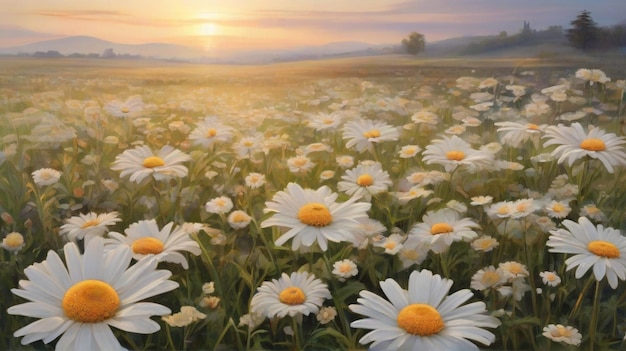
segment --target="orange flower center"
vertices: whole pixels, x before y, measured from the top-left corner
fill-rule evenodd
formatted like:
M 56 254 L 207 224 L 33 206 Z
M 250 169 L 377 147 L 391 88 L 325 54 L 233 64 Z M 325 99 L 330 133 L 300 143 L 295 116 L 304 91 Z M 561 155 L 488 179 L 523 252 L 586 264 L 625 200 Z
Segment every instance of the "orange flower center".
M 528 124 L 527 125 L 527 129 L 532 130 L 539 130 L 539 126 L 535 124 L 530 123 Z
M 165 164 L 164 160 L 159 157 L 155 156 L 151 156 L 144 159 L 143 164 L 144 167 L 149 168 L 153 168 L 158 167 L 166 165 Z
M 437 223 L 431 226 L 431 234 L 434 235 L 439 234 L 443 234 L 453 232 L 453 227 L 448 224 L 444 222 L 440 223 Z
M 374 181 L 373 177 L 369 174 L 366 173 L 358 177 L 356 182 L 359 186 L 366 187 L 371 185 L 375 182 Z
M 289 305 L 298 305 L 304 303 L 306 299 L 304 292 L 300 288 L 291 286 L 287 288 L 280 292 L 279 297 L 280 302 Z
M 343 273 L 347 273 L 351 271 L 352 269 L 352 265 L 349 263 L 343 263 L 341 264 L 340 264 L 338 268 L 339 268 L 339 272 Z
M 423 336 L 430 336 L 438 333 L 443 329 L 445 325 L 441 316 L 437 310 L 431 306 L 426 304 L 412 304 L 405 307 L 398 313 L 397 320 L 398 326 L 403 329 L 409 334 Z
M 389 250 L 393 250 L 396 246 L 397 244 L 395 242 L 391 241 L 386 243 L 385 242 L 384 247 Z
M 612 243 L 606 241 L 600 240 L 595 240 L 597 241 L 592 241 L 588 243 L 587 247 L 590 252 L 598 256 L 609 258 L 620 258 L 620 250 Z
M 105 282 L 97 280 L 84 280 L 74 285 L 67 290 L 62 300 L 62 307 L 65 314 L 68 318 L 81 323 L 97 323 L 115 316 L 120 304 L 120 299 L 115 289 Z
M 333 219 L 332 215 L 329 210 L 324 204 L 318 203 L 308 203 L 300 208 L 297 216 L 300 221 L 305 224 L 310 226 L 319 227 L 323 227 L 327 226 L 331 224 Z
M 153 254 L 157 254 L 162 252 L 164 248 L 164 244 L 158 239 L 151 237 L 144 237 L 134 241 L 131 247 L 134 253 L 144 255 Z
M 215 137 L 217 134 L 217 130 L 214 128 L 209 128 L 207 131 L 206 135 L 208 138 Z
M 555 327 L 557 328 L 551 330 L 551 332 L 550 332 L 553 337 L 568 337 L 572 336 L 572 331 L 561 325 L 559 325 Z
M 381 134 L 379 130 L 375 129 L 373 129 L 369 131 L 363 133 L 363 136 L 367 138 L 375 138 L 380 137 Z
M 492 271 L 488 271 L 484 273 L 480 282 L 487 286 L 495 286 L 500 280 L 500 275 L 496 272 Z
M 81 229 L 85 229 L 91 227 L 96 226 L 101 223 L 100 222 L 98 219 L 93 219 L 85 222 L 81 225 Z
M 131 111 L 130 110 L 128 107 L 124 106 L 119 110 L 123 113 L 127 113 Z
M 465 157 L 465 153 L 462 151 L 457 150 L 453 150 L 446 153 L 446 158 L 451 161 L 460 161 L 464 159 Z
M 580 148 L 590 151 L 603 151 L 607 148 L 605 144 L 601 139 L 595 138 L 584 139 L 580 144 Z

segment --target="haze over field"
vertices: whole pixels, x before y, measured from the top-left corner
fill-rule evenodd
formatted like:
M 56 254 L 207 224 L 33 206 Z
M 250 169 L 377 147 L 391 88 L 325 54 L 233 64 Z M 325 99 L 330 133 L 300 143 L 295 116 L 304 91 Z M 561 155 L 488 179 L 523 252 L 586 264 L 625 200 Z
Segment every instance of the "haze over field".
M 611 26 L 624 20 L 626 1 L 620 0 L 589 1 L 585 0 L 534 0 L 515 2 L 447 0 L 436 1 L 422 0 L 407 1 L 395 0 L 328 0 L 310 1 L 264 0 L 217 2 L 198 0 L 179 2 L 140 0 L 132 1 L 95 1 L 63 0 L 51 2 L 0 0 L 0 48 L 29 44 L 39 41 L 74 36 L 89 36 L 120 44 L 166 43 L 191 47 L 202 52 L 207 56 L 215 56 L 219 53 L 246 50 L 281 50 L 305 47 L 313 47 L 335 42 L 359 42 L 373 46 L 396 44 L 411 31 L 419 31 L 430 42 L 459 36 L 490 35 L 504 31 L 517 33 L 526 19 L 533 28 L 544 29 L 553 25 L 567 27 L 572 19 L 584 9 L 589 10 L 599 26 Z

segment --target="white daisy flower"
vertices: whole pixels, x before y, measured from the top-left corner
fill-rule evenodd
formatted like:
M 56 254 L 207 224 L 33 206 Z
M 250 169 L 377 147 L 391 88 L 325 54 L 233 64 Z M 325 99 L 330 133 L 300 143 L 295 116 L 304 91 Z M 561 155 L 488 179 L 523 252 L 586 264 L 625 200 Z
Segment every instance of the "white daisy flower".
M 384 239 L 375 243 L 374 246 L 384 248 L 384 254 L 395 255 L 402 249 L 403 245 L 403 241 L 405 240 L 405 236 L 398 234 L 392 234 L 388 237 L 384 237 Z
M 225 196 L 221 196 L 210 200 L 205 204 L 205 210 L 210 213 L 219 214 L 227 213 L 232 210 L 234 206 L 233 202 L 229 197 Z
M 490 236 L 486 235 L 484 235 L 476 239 L 471 242 L 471 247 L 475 250 L 477 251 L 488 252 L 492 251 L 493 249 L 499 246 L 499 242 L 494 238 Z
M 259 188 L 265 184 L 265 176 L 262 174 L 254 172 L 252 172 L 245 177 L 245 182 L 247 186 L 253 189 Z
M 157 270 L 157 259 L 143 260 L 128 268 L 133 255 L 126 247 L 104 252 L 102 238 L 96 237 L 87 244 L 84 255 L 80 254 L 77 245 L 71 242 L 64 246 L 66 265 L 54 250 L 49 251 L 46 260 L 28 267 L 23 271 L 28 279 L 19 281 L 20 288 L 11 290 L 14 294 L 30 301 L 22 304 L 13 306 L 8 309 L 9 314 L 38 318 L 38 320 L 14 332 L 15 337 L 25 336 L 21 342 L 25 345 L 41 339 L 46 344 L 61 336 L 56 345 L 56 350 L 118 350 L 123 348 L 116 339 L 110 327 L 133 333 L 149 334 L 160 330 L 159 324 L 149 318 L 153 315 L 166 315 L 171 313 L 170 308 L 151 302 L 138 301 L 170 291 L 178 287 L 178 283 L 167 279 L 172 275 L 168 270 Z
M 498 287 L 503 284 L 507 283 L 507 278 L 504 272 L 499 268 L 497 269 L 492 265 L 479 270 L 472 277 L 470 285 L 471 289 L 482 291 L 489 289 Z
M 543 283 L 552 287 L 554 287 L 558 286 L 561 282 L 561 278 L 553 271 L 543 271 L 545 272 L 540 272 L 539 274 L 542 279 Z
M 17 232 L 11 232 L 6 235 L 2 240 L 0 246 L 6 250 L 15 254 L 16 254 L 25 246 L 25 242 L 24 238 L 22 234 Z
M 423 161 L 427 164 L 438 164 L 444 166 L 446 172 L 451 172 L 458 167 L 465 169 L 472 173 L 487 168 L 491 168 L 493 163 L 493 154 L 488 152 L 472 149 L 471 145 L 456 135 L 451 137 L 443 136 L 442 139 L 433 140 L 426 148 L 423 152 Z
M 106 103 L 103 109 L 110 115 L 119 118 L 132 118 L 140 116 L 144 109 L 144 104 L 141 96 L 137 95 L 128 97 L 125 101 L 114 100 Z
M 401 149 L 399 153 L 399 157 L 402 158 L 410 158 L 414 157 L 417 153 L 421 151 L 421 148 L 417 145 L 406 145 L 401 148 Z
M 35 183 L 39 186 L 43 186 L 52 185 L 56 184 L 59 180 L 62 174 L 62 172 L 49 168 L 42 168 L 32 172 L 32 176 Z
M 356 264 L 351 259 L 345 259 L 340 261 L 336 261 L 333 265 L 333 269 L 332 274 L 337 277 L 339 281 L 344 281 L 348 278 L 358 275 L 358 268 Z
M 211 148 L 216 144 L 229 142 L 233 139 L 234 133 L 234 129 L 220 122 L 218 117 L 206 116 L 203 121 L 196 124 L 196 128 L 189 134 L 189 140 L 195 145 L 199 145 L 205 148 Z
M 167 179 L 174 177 L 185 177 L 188 173 L 188 168 L 181 164 L 190 160 L 190 156 L 168 145 L 163 146 L 160 150 L 154 152 L 147 146 L 144 145 L 124 151 L 121 155 L 117 155 L 111 169 L 117 171 L 121 171 L 120 176 L 122 178 L 130 175 L 130 181 L 139 183 L 146 177 L 153 176 L 156 181 Z
M 560 324 L 550 324 L 543 328 L 543 333 L 542 335 L 553 341 L 554 341 L 571 345 L 579 346 L 582 340 L 582 334 L 576 328 L 569 326 L 564 326 Z
M 324 252 L 327 248 L 327 241 L 337 242 L 342 241 L 352 241 L 354 232 L 358 231 L 359 222 L 368 218 L 367 211 L 371 208 L 371 203 L 357 202 L 358 199 L 354 197 L 342 203 L 334 202 L 338 198 L 338 193 L 333 193 L 329 187 L 323 186 L 316 190 L 304 189 L 296 183 L 289 183 L 285 191 L 281 191 L 274 195 L 272 201 L 266 202 L 265 213 L 274 212 L 273 216 L 261 223 L 261 227 L 265 228 L 273 226 L 291 228 L 277 239 L 275 244 L 280 246 L 293 237 L 292 249 L 297 250 L 301 246 L 310 247 L 316 242 Z
M 130 248 L 134 259 L 140 260 L 149 255 L 154 255 L 158 262 L 164 261 L 181 264 L 184 269 L 188 269 L 188 264 L 187 260 L 181 251 L 185 251 L 197 256 L 201 253 L 199 245 L 195 240 L 191 238 L 188 232 L 181 227 L 172 230 L 174 223 L 170 222 L 160 230 L 155 220 L 142 220 L 132 224 L 125 230 L 125 235 L 115 232 L 108 233 L 108 239 L 105 239 L 105 250 L 109 251 L 121 246 Z
M 422 221 L 411 228 L 409 232 L 409 236 L 415 236 L 428 243 L 432 251 L 437 254 L 445 252 L 453 242 L 460 241 L 471 241 L 479 235 L 472 228 L 479 228 L 479 225 L 469 218 L 462 218 L 461 214 L 451 209 L 445 208 L 437 211 L 429 211 L 423 216 Z
M 529 272 L 526 265 L 516 261 L 509 261 L 500 263 L 498 268 L 502 271 L 509 282 L 522 278 L 525 278 L 529 276 Z
M 258 290 L 251 299 L 250 310 L 252 314 L 258 313 L 268 318 L 281 317 L 289 316 L 317 314 L 325 299 L 330 299 L 331 295 L 326 284 L 312 274 L 305 272 L 295 272 L 289 275 L 283 272 L 280 279 L 273 279 L 262 283 Z
M 373 196 L 387 191 L 392 184 L 389 174 L 383 170 L 381 164 L 377 162 L 372 164 L 362 164 L 352 169 L 346 171 L 346 173 L 342 176 L 342 180 L 338 182 L 337 187 L 338 190 L 352 196 L 362 198 L 366 201 L 370 201 Z
M 234 229 L 240 229 L 244 228 L 248 226 L 252 218 L 245 211 L 237 210 L 230 213 L 227 219 L 230 226 Z
M 316 163 L 312 161 L 309 157 L 302 155 L 298 155 L 287 159 L 287 164 L 290 172 L 295 173 L 306 174 L 316 166 Z
M 318 313 L 317 312 L 316 318 L 322 325 L 327 324 L 334 320 L 337 315 L 337 311 L 335 307 L 331 306 L 326 306 L 328 307 L 322 307 Z
M 79 216 L 74 216 L 65 220 L 65 224 L 62 225 L 59 232 L 59 235 L 66 236 L 68 240 L 76 242 L 76 241 L 85 238 L 86 241 L 95 236 L 103 236 L 108 231 L 107 227 L 116 223 L 122 220 L 117 212 L 98 214 L 94 212 L 90 212 L 86 214 L 79 214 Z
M 362 344 L 369 344 L 371 350 L 479 350 L 471 340 L 488 346 L 495 341 L 495 335 L 482 328 L 496 328 L 501 324 L 497 318 L 488 315 L 484 302 L 475 302 L 461 306 L 474 296 L 469 289 L 459 290 L 451 295 L 447 295 L 453 283 L 451 280 L 432 274 L 429 270 L 411 272 L 407 291 L 391 278 L 379 283 L 388 300 L 368 291 L 361 291 L 357 303 L 349 306 L 351 311 L 368 317 L 351 323 L 352 328 L 372 329 L 358 341 Z
M 566 217 L 571 212 L 571 208 L 567 202 L 563 201 L 558 201 L 554 200 L 547 204 L 545 208 L 549 217 L 561 219 Z
M 613 133 L 607 133 L 599 128 L 594 128 L 586 132 L 580 123 L 574 123 L 570 126 L 559 125 L 548 128 L 544 137 L 549 139 L 544 143 L 544 147 L 554 145 L 558 145 L 551 153 L 557 160 L 558 164 L 565 163 L 570 167 L 576 161 L 585 157 L 599 160 L 604 166 L 609 173 L 613 173 L 616 166 L 622 166 L 626 164 L 626 153 L 623 146 L 626 142 L 626 138 L 620 137 Z
M 354 148 L 361 153 L 367 150 L 372 150 L 374 144 L 387 141 L 395 141 L 399 139 L 400 134 L 398 128 L 383 122 L 377 122 L 369 120 L 354 120 L 345 124 L 343 130 L 343 139 L 348 140 L 346 144 L 346 148 Z
M 579 280 L 591 267 L 596 280 L 599 281 L 606 276 L 610 286 L 615 290 L 618 286 L 618 280 L 626 280 L 626 239 L 619 230 L 601 225 L 594 226 L 587 217 L 580 217 L 577 223 L 570 220 L 565 220 L 561 223 L 568 229 L 558 229 L 550 231 L 550 235 L 546 245 L 550 247 L 549 252 L 575 254 L 565 261 L 567 271 L 577 267 L 575 277 Z
M 522 123 L 506 121 L 507 122 L 497 122 L 494 124 L 498 127 L 497 132 L 500 133 L 500 141 L 504 144 L 517 148 L 524 143 L 530 140 L 537 148 L 539 145 L 540 139 L 548 125 L 539 125 L 531 123 Z
M 342 113 L 335 112 L 330 114 L 326 113 L 320 113 L 309 118 L 307 126 L 316 130 L 316 131 L 329 130 L 334 130 L 338 128 L 342 122 L 343 118 Z

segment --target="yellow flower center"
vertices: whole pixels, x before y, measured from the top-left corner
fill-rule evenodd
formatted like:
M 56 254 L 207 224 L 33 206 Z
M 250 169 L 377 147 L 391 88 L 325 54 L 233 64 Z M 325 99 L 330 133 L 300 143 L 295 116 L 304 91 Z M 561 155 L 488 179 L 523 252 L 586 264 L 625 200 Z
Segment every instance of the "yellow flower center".
M 506 215 L 510 213 L 508 206 L 502 206 L 498 208 L 497 213 L 501 215 Z
M 352 269 L 352 265 L 349 263 L 343 263 L 339 265 L 339 272 L 343 273 L 347 273 L 351 271 Z
M 587 247 L 590 252 L 598 256 L 609 258 L 620 258 L 620 250 L 612 243 L 606 241 L 600 240 L 595 240 L 597 241 L 592 241 L 588 243 Z
M 358 177 L 356 183 L 360 186 L 364 187 L 371 186 L 374 182 L 374 181 L 373 177 L 369 174 L 366 173 Z
M 305 224 L 310 226 L 321 227 L 327 226 L 331 224 L 333 219 L 331 214 L 329 210 L 324 204 L 318 203 L 308 203 L 300 208 L 297 216 L 300 221 Z
M 305 166 L 308 162 L 308 159 L 304 158 L 298 158 L 293 161 L 293 164 L 297 167 L 301 167 Z
M 144 255 L 153 254 L 157 254 L 162 252 L 164 248 L 164 244 L 158 239 L 151 237 L 142 237 L 142 238 L 135 240 L 132 245 L 132 249 L 134 253 Z
M 448 224 L 444 222 L 440 223 L 437 223 L 431 226 L 431 233 L 432 235 L 449 233 L 453 231 L 453 227 Z
M 517 264 L 513 264 L 508 267 L 509 272 L 510 272 L 517 275 L 518 274 L 520 274 L 524 272 L 524 270 L 522 266 Z
M 159 157 L 155 156 L 151 156 L 144 159 L 143 164 L 144 167 L 149 168 L 153 168 L 158 167 L 166 165 L 165 164 L 164 160 Z
M 539 126 L 535 124 L 530 123 L 528 124 L 527 125 L 527 129 L 532 130 L 539 130 Z
M 446 153 L 446 157 L 448 160 L 455 161 L 460 161 L 464 159 L 465 157 L 465 153 L 462 151 L 457 150 L 453 150 Z
M 386 243 L 385 242 L 384 247 L 389 250 L 393 250 L 396 246 L 397 244 L 395 242 L 391 241 Z
M 21 246 L 24 242 L 24 238 L 21 234 L 16 232 L 12 232 L 12 233 L 7 234 L 4 240 L 3 241 L 4 245 L 8 248 L 17 248 Z
M 568 329 L 561 325 L 559 325 L 555 327 L 557 328 L 551 330 L 551 335 L 554 337 L 568 337 L 572 336 L 572 331 Z
M 248 221 L 248 218 L 244 213 L 236 212 L 232 218 L 232 221 L 236 223 L 244 222 Z
M 208 138 L 213 137 L 215 137 L 217 133 L 217 130 L 214 128 L 209 128 L 207 131 L 206 135 Z
M 559 203 L 555 203 L 557 204 L 554 204 L 552 208 L 553 212 L 560 212 L 564 210 L 565 209 L 563 205 Z
M 67 317 L 77 322 L 84 323 L 97 323 L 115 316 L 120 304 L 120 300 L 116 291 L 108 284 L 102 281 L 96 280 L 84 280 L 74 285 L 67 290 L 62 300 L 62 307 L 64 312 Z
M 226 201 L 224 199 L 218 198 L 220 199 L 216 199 L 215 202 L 214 202 L 216 206 L 220 207 L 224 207 L 226 205 Z
M 590 151 L 603 151 L 607 148 L 605 144 L 601 139 L 595 138 L 584 139 L 580 144 L 580 148 Z
M 410 334 L 422 336 L 430 336 L 439 333 L 445 326 L 442 318 L 438 311 L 430 305 L 424 304 L 412 304 L 405 307 L 398 313 L 397 320 L 398 326 Z
M 497 284 L 500 280 L 500 277 L 498 273 L 493 271 L 488 271 L 484 273 L 480 282 L 487 286 L 493 286 Z
M 123 113 L 127 113 L 131 111 L 130 110 L 128 107 L 124 106 L 119 110 Z
M 379 130 L 375 129 L 373 129 L 369 131 L 363 133 L 363 136 L 367 138 L 375 138 L 380 137 L 381 134 Z
M 304 303 L 306 301 L 304 292 L 300 288 L 291 286 L 285 289 L 279 294 L 279 300 L 283 303 L 289 305 L 298 305 Z
M 243 144 L 244 146 L 249 148 L 253 146 L 254 144 L 255 143 L 251 141 L 247 141 L 247 140 L 243 142 Z
M 99 223 L 100 225 L 100 220 L 96 219 L 92 219 L 85 222 L 81 225 L 81 229 L 85 229 L 90 227 L 97 226 Z

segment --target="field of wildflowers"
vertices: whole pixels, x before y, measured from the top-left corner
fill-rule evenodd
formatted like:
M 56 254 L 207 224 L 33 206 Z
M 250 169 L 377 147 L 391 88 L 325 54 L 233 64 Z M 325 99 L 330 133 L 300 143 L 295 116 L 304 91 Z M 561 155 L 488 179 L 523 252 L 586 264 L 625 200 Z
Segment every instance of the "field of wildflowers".
M 4 70 L 0 76 L 0 326 L 1 343 L 11 349 L 77 349 L 190 350 L 329 350 L 380 349 L 423 350 L 621 348 L 626 330 L 626 145 L 624 72 L 581 67 L 423 68 L 418 65 L 379 69 L 293 71 L 277 67 L 233 68 L 234 74 L 211 74 L 193 66 L 148 68 L 128 66 L 73 69 L 71 60 L 45 69 Z

